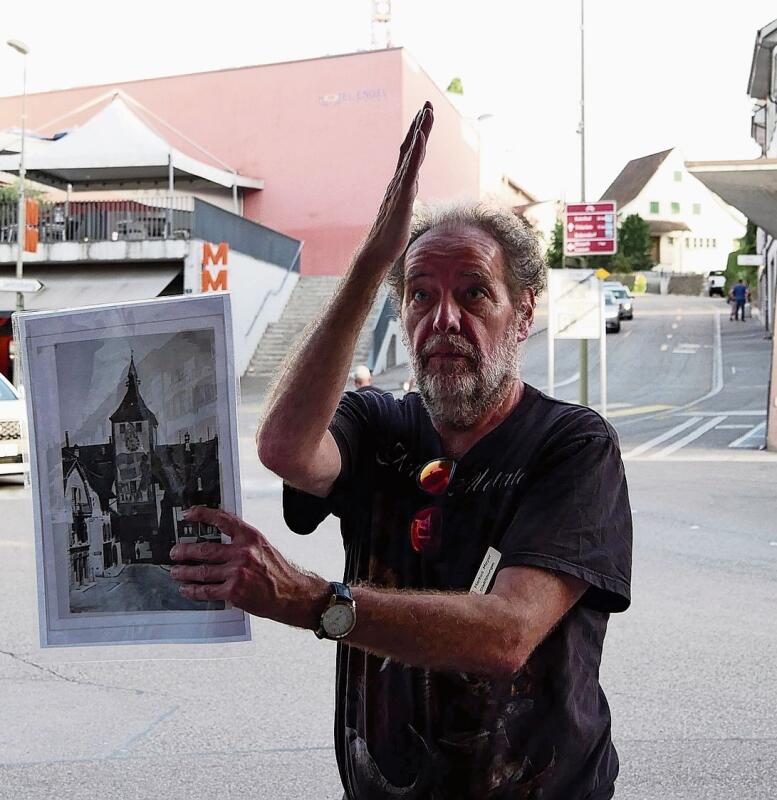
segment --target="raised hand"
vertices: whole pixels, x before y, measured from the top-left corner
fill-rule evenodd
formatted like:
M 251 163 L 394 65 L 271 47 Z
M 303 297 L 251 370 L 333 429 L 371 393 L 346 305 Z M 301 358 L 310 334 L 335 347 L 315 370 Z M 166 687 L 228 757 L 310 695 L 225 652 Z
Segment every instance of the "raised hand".
M 388 269 L 404 251 L 409 241 L 413 204 L 417 194 L 419 172 L 425 156 L 427 141 L 433 125 L 433 105 L 428 100 L 415 117 L 401 146 L 397 166 L 393 177 L 388 186 L 374 223 L 360 253 L 379 266 Z
M 284 558 L 259 531 L 236 516 L 222 510 L 198 506 L 187 510 L 184 515 L 187 521 L 207 523 L 216 527 L 231 538 L 231 544 L 216 543 L 180 544 L 171 549 L 170 557 L 175 561 L 200 561 L 196 566 L 174 566 L 170 576 L 183 584 L 178 589 L 183 596 L 196 601 L 223 600 L 256 616 L 264 617 L 299 627 L 315 628 L 329 592 L 329 584 L 321 578 L 302 572 Z

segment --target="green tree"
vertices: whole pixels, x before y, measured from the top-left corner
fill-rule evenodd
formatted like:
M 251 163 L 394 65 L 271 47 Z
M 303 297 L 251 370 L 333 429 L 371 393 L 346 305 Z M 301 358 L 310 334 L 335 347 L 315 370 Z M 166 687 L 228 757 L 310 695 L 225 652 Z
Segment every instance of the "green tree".
M 754 294 L 757 286 L 757 279 L 758 267 L 739 266 L 736 259 L 740 255 L 750 255 L 756 253 L 756 227 L 754 223 L 748 220 L 745 236 L 739 239 L 739 247 L 728 255 L 726 267 L 726 284 L 725 289 L 727 293 L 740 278 L 746 280 Z
M 618 267 L 620 268 L 628 263 L 632 270 L 647 270 L 653 267 L 651 256 L 651 241 L 649 225 L 637 214 L 632 214 L 624 219 L 618 229 L 618 246 L 619 254 L 623 257 L 619 262 Z
M 456 94 L 463 95 L 464 93 L 462 82 L 459 77 L 454 77 L 450 82 L 446 90 L 447 92 Z
M 563 265 L 564 229 L 564 225 L 561 220 L 557 220 L 552 233 L 550 245 L 546 254 L 546 261 L 549 268 L 561 268 Z
M 18 202 L 20 183 L 18 180 L 13 183 L 0 185 L 0 203 Z M 34 189 L 27 183 L 25 183 L 25 196 L 30 199 L 40 199 L 44 196 L 44 192 Z

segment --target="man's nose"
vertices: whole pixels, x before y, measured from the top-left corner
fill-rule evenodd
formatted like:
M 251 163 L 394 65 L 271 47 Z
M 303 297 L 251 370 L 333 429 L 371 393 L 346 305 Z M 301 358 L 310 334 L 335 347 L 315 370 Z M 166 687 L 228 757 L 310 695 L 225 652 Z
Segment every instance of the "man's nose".
M 441 298 L 436 310 L 433 329 L 435 333 L 458 333 L 460 330 L 460 311 L 458 305 L 453 298 L 445 296 Z

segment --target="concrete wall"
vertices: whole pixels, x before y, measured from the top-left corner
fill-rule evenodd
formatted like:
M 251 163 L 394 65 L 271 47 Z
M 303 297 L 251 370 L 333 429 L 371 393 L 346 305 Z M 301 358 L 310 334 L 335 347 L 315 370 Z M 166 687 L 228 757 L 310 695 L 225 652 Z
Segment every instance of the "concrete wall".
M 478 138 L 428 77 L 400 48 L 309 60 L 28 95 L 29 128 L 51 134 L 40 126 L 118 87 L 213 154 L 242 173 L 265 180 L 265 189 L 245 195 L 245 216 L 305 242 L 301 265 L 303 274 L 343 274 L 354 250 L 370 226 L 396 163 L 398 148 L 415 108 L 429 97 L 437 106 L 437 123 L 422 176 L 421 197 L 478 196 Z M 0 98 L 0 130 L 18 125 L 19 98 Z M 208 160 L 166 128 L 149 118 L 144 119 L 173 145 L 198 158 Z M 62 130 L 84 121 L 98 109 L 94 108 L 56 124 L 55 130 Z
M 73 263 L 77 262 L 95 264 L 102 262 L 136 262 L 177 261 L 184 258 L 190 246 L 186 240 L 159 240 L 79 242 L 59 242 L 47 244 L 39 244 L 36 253 L 24 252 L 24 265 L 30 264 Z M 15 264 L 17 251 L 16 244 L 0 244 L 0 264 Z
M 231 293 L 236 371 L 239 377 L 244 374 L 268 324 L 279 319 L 299 278 L 299 274 L 250 257 L 235 251 L 229 251 L 227 267 L 208 267 L 214 278 L 220 269 L 227 269 L 227 290 Z M 184 264 L 184 293 L 201 293 L 202 254 L 204 242 L 197 240 L 190 240 L 191 247 Z

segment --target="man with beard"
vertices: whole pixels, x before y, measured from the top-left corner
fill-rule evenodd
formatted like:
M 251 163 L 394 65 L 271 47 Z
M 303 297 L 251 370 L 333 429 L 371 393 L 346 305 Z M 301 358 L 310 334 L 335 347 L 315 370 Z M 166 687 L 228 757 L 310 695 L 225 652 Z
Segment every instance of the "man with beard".
M 597 676 L 609 613 L 625 610 L 630 603 L 631 515 L 615 431 L 592 410 L 551 399 L 521 380 L 517 367 L 545 275 L 535 236 L 514 215 L 476 205 L 452 207 L 411 217 L 418 177 L 434 116 L 428 102 L 413 121 L 375 223 L 329 305 L 309 328 L 271 393 L 257 439 L 260 460 L 284 479 L 284 513 L 291 529 L 310 534 L 325 512 L 339 516 L 347 561 L 343 583 L 330 583 L 290 565 L 258 531 L 226 513 L 196 508 L 188 518 L 217 524 L 232 537 L 232 545 L 179 545 L 173 557 L 209 562 L 200 567 L 175 567 L 174 577 L 187 583 L 180 590 L 191 599 L 226 599 L 252 613 L 316 631 L 317 636 L 338 639 L 335 744 L 340 773 L 348 800 L 529 798 L 607 800 L 613 793 L 619 763 L 610 738 L 610 713 Z M 393 289 L 419 389 L 400 400 L 380 391 L 343 393 L 360 329 L 385 278 Z

